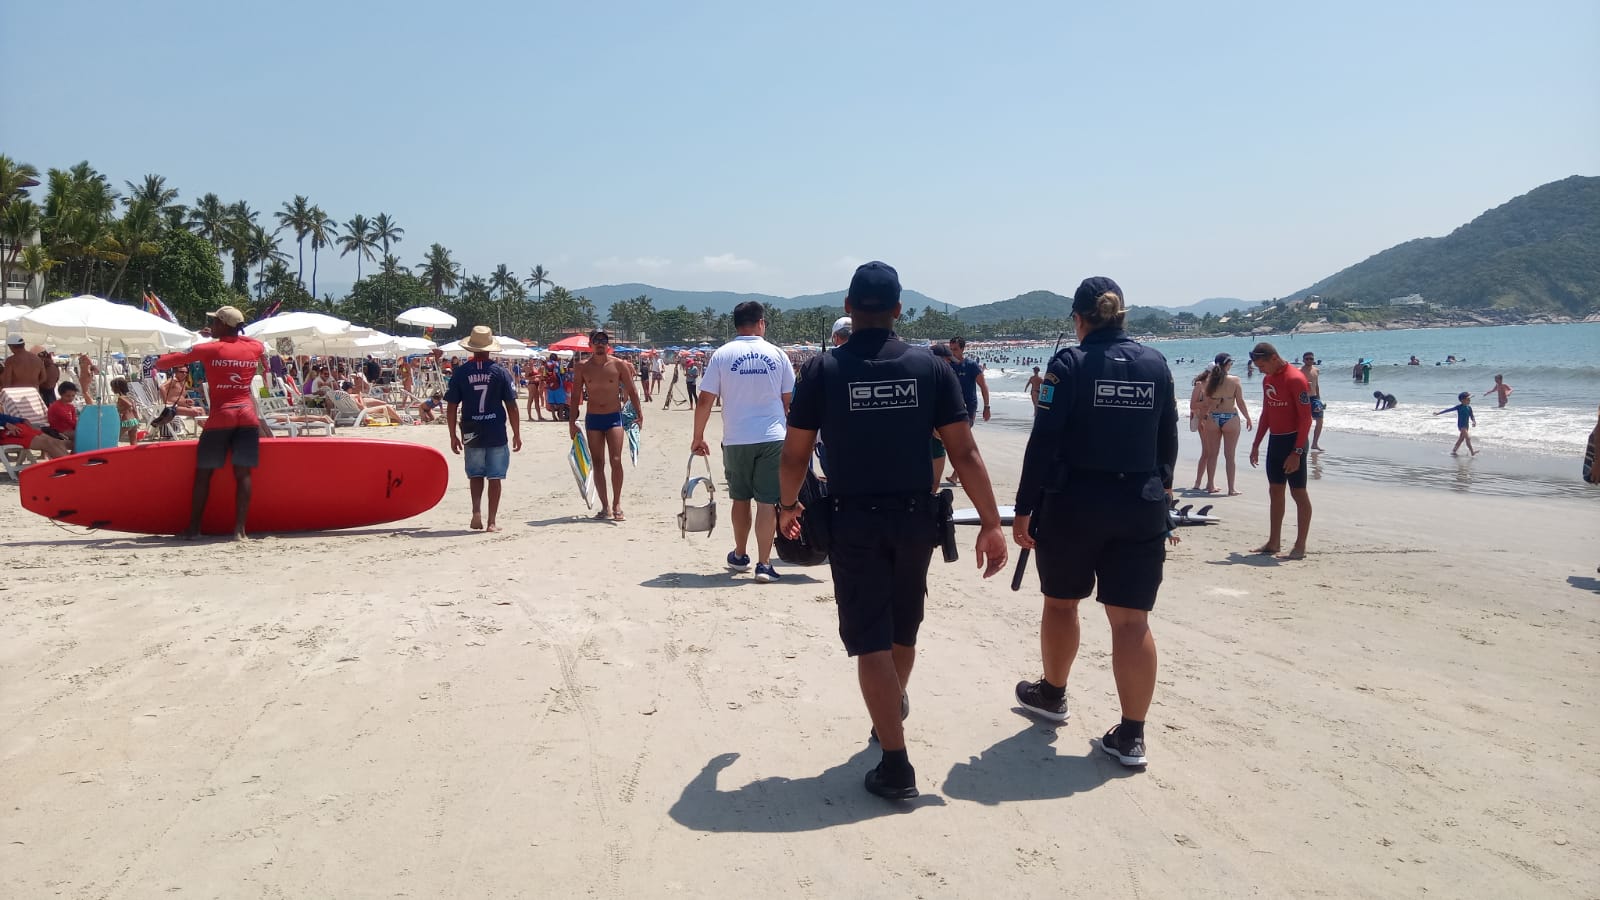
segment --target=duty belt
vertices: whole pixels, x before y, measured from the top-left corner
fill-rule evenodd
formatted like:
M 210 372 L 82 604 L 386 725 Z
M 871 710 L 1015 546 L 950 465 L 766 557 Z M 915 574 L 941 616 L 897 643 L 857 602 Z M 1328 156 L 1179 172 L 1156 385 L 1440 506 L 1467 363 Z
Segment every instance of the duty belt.
M 836 496 L 828 498 L 835 511 L 886 512 L 932 512 L 938 498 L 931 494 L 889 494 L 887 495 Z
M 1069 481 L 1088 481 L 1121 482 L 1147 478 L 1154 473 L 1148 472 L 1116 472 L 1082 469 L 1073 469 L 1068 472 Z

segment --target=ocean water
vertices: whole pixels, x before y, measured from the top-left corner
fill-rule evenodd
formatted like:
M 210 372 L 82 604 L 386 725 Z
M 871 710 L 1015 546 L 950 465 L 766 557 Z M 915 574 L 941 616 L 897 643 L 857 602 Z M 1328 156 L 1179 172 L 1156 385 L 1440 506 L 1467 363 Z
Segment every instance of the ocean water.
M 1570 495 L 1587 490 L 1577 480 L 1578 464 L 1600 408 L 1600 323 L 1302 335 L 1154 341 L 1168 359 L 1178 383 L 1180 415 L 1187 415 L 1188 385 L 1220 351 L 1231 353 L 1253 415 L 1259 411 L 1261 375 L 1246 377 L 1244 362 L 1256 340 L 1269 340 L 1287 360 L 1311 351 L 1321 360 L 1321 395 L 1327 406 L 1322 444 L 1330 450 L 1322 463 L 1328 470 L 1380 481 L 1402 475 L 1410 481 L 1489 493 Z M 1032 409 L 1025 387 L 1033 364 L 1019 365 L 1022 358 L 1049 359 L 1051 344 L 980 352 L 994 403 L 995 425 L 1021 429 L 1031 428 Z M 1478 422 L 1471 435 L 1482 456 L 1464 463 L 1447 455 L 1456 437 L 1453 415 L 1435 417 L 1431 413 L 1454 405 L 1461 390 L 1471 392 Z M 1515 389 L 1504 410 L 1485 394 L 1498 373 Z M 1354 383 L 1351 369 L 1361 357 L 1373 361 L 1370 384 Z M 1374 411 L 1373 391 L 1394 394 L 1400 405 L 1392 411 Z M 1411 355 L 1418 356 L 1421 366 L 1406 365 Z M 1453 353 L 1456 364 L 1442 364 Z
M 1422 441 L 1455 438 L 1453 421 L 1430 413 L 1454 405 L 1459 391 L 1471 391 L 1478 419 L 1473 440 L 1518 451 L 1568 457 L 1582 452 L 1600 406 L 1600 323 L 1561 325 L 1511 326 L 1332 334 L 1266 336 L 1286 359 L 1296 359 L 1309 350 L 1321 360 L 1321 394 L 1328 407 L 1324 433 L 1344 432 Z M 1259 376 L 1247 377 L 1244 364 L 1254 339 L 1215 338 L 1153 342 L 1168 359 L 1178 381 L 1181 410 L 1187 412 L 1188 383 L 1221 351 L 1235 356 L 1234 373 L 1244 381 L 1253 413 L 1259 404 Z M 1026 386 L 1032 367 L 1016 365 L 1014 359 L 1049 357 L 1050 344 L 1006 351 L 982 350 L 990 392 L 997 394 L 995 410 L 1011 423 L 1032 421 Z M 1499 373 L 1515 390 L 1504 410 L 1485 394 Z M 1361 357 L 1373 361 L 1370 384 L 1354 383 L 1351 369 Z M 1390 412 L 1374 411 L 1374 390 L 1395 395 L 1400 405 Z M 1405 365 L 1412 354 L 1423 363 L 1419 366 Z M 1458 358 L 1456 364 L 1441 364 L 1451 354 Z

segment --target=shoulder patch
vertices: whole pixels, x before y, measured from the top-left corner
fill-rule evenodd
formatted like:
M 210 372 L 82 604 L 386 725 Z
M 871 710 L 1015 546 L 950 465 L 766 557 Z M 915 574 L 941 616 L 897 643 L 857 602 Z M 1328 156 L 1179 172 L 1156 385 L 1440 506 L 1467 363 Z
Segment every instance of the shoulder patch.
M 1299 395 L 1298 400 L 1300 404 L 1309 405 L 1310 401 L 1309 393 L 1306 391 L 1302 391 Z
M 1038 394 L 1038 403 L 1042 406 L 1050 404 L 1053 400 L 1053 396 L 1055 388 L 1055 384 L 1041 384 Z M 1054 377 L 1050 376 L 1046 381 L 1054 381 Z
M 1051 384 L 1055 384 L 1059 382 L 1059 378 L 1055 373 L 1051 372 L 1043 376 L 1042 380 Z

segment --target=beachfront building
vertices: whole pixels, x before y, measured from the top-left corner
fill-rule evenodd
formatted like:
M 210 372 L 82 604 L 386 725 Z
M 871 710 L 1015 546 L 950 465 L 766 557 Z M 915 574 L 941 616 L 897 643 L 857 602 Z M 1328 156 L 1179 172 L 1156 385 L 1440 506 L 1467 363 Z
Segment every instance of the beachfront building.
M 22 250 L 29 246 L 37 246 L 40 242 L 40 234 L 36 231 L 16 245 L 9 239 L 0 237 L 0 257 L 4 257 L 9 263 L 4 284 L 0 286 L 0 304 L 37 305 L 43 297 L 43 275 L 26 273 L 19 265 Z

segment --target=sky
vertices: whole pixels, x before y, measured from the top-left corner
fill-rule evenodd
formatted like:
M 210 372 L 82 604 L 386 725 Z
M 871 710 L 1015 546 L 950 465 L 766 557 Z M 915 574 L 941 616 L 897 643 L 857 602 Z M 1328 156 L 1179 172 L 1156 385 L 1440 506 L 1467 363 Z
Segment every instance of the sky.
M 208 191 L 267 212 L 302 193 L 340 222 L 385 211 L 406 230 L 396 254 L 412 265 L 437 241 L 476 275 L 503 263 L 522 274 L 541 263 L 565 286 L 640 281 L 670 288 L 797 294 L 842 290 L 859 261 L 882 258 L 898 268 L 905 286 L 966 306 L 1045 288 L 1068 294 L 1084 276 L 1110 274 L 1135 304 L 1177 305 L 1216 296 L 1258 300 L 1288 294 L 1401 241 L 1444 234 L 1486 210 L 1553 179 L 1600 174 L 1600 5 L 1590 0 L 1415 2 L 1015 2 L 599 3 L 274 0 L 271 4 L 52 0 L 0 30 L 0 152 L 45 169 L 87 160 L 117 185 L 162 173 L 187 202 Z M 354 259 L 324 252 L 318 286 L 339 290 L 355 279 Z

